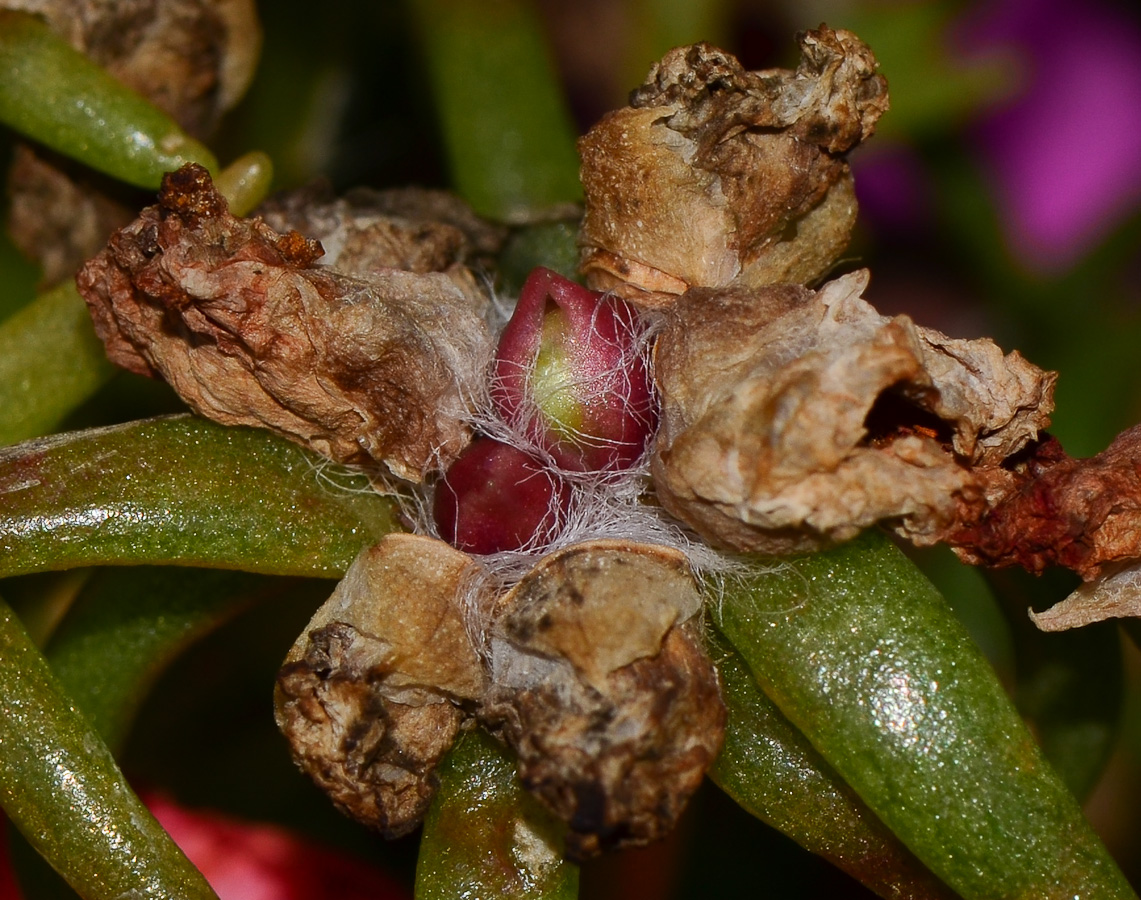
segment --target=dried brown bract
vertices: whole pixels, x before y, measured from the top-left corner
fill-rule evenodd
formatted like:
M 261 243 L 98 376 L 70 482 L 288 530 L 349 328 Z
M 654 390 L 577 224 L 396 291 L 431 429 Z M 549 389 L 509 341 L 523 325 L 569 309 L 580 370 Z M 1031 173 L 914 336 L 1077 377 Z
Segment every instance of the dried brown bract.
M 734 57 L 704 43 L 672 50 L 653 67 L 644 85 L 632 93 L 631 106 L 608 114 L 580 142 L 586 210 L 580 238 L 589 286 L 648 304 L 663 305 L 693 286 L 713 287 L 813 282 L 827 272 L 846 246 L 857 212 L 851 173 L 843 155 L 872 133 L 877 119 L 888 108 L 887 87 L 870 49 L 851 33 L 822 26 L 801 36 L 802 61 L 796 70 L 745 71 Z
M 1105 451 L 1089 459 L 1069 458 L 1054 439 L 1044 442 L 1010 468 L 1010 475 L 984 517 L 948 536 L 948 541 L 967 562 L 992 566 L 1019 565 L 1035 573 L 1055 564 L 1074 570 L 1088 581 L 1100 577 L 1104 570 L 1118 571 L 1122 565 L 1141 557 L 1141 425 L 1121 433 Z
M 212 133 L 222 114 L 240 99 L 252 78 L 260 51 L 261 33 L 253 0 L 77 0 L 3 0 L 2 7 L 41 15 L 54 31 L 176 120 L 190 134 L 201 139 Z M 134 210 L 106 192 L 107 183 L 23 143 L 16 148 L 8 180 L 11 199 L 8 229 L 20 250 L 43 267 L 46 285 L 71 277 L 82 262 L 101 248 L 113 230 L 129 222 Z
M 330 599 L 321 607 L 290 652 L 278 678 L 275 700 L 277 723 L 289 741 L 295 760 L 346 814 L 393 837 L 418 826 L 435 790 L 434 768 L 452 744 L 466 716 L 459 705 L 483 694 L 483 673 L 456 602 L 460 587 L 474 566 L 469 557 L 436 540 L 411 535 L 393 535 L 360 555 Z
M 416 273 L 386 267 L 351 276 L 317 263 L 323 248 L 295 232 L 279 234 L 258 219 L 234 219 L 203 168 L 191 165 L 166 177 L 158 202 L 113 236 L 106 249 L 83 267 L 77 281 L 112 361 L 140 374 L 161 374 L 197 412 L 222 423 L 266 427 L 337 461 L 356 464 L 384 463 L 395 475 L 415 481 L 454 458 L 469 440 L 469 405 L 481 392 L 492 343 L 482 316 L 488 300 L 467 271 Z
M 1030 443 L 1048 423 L 1055 375 L 1038 370 L 1015 352 L 1005 356 L 991 340 L 953 340 L 902 317 L 882 317 L 860 297 L 869 277 L 863 270 L 830 282 L 817 292 L 799 286 L 689 291 L 668 314 L 656 348 L 655 369 L 662 401 L 662 423 L 651 464 L 661 504 L 718 546 L 773 553 L 807 550 L 851 538 L 869 526 L 882 521 L 918 544 L 932 543 L 963 522 L 982 514 L 1002 463 Z
M 643 844 L 669 832 L 721 746 L 726 718 L 716 675 L 691 619 L 702 604 L 681 554 L 663 548 L 596 540 L 549 556 L 500 601 L 501 613 L 491 630 L 492 684 L 479 715 L 516 750 L 522 783 L 569 825 L 567 852 L 574 858 L 586 858 L 606 849 Z
M 1087 625 L 1113 618 L 1141 616 L 1141 561 L 1135 561 L 1105 567 L 1101 576 L 1094 581 L 1083 584 L 1063 600 L 1041 613 L 1030 611 L 1030 617 L 1042 631 L 1059 631 Z

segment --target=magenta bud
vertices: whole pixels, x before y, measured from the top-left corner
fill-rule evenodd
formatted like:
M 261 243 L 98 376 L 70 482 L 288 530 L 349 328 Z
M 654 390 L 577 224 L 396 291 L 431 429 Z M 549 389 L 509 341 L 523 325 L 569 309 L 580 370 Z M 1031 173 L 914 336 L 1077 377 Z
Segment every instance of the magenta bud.
M 483 554 L 521 549 L 531 543 L 541 543 L 550 538 L 565 514 L 570 498 L 569 484 L 544 467 L 542 462 L 511 446 L 490 438 L 475 438 L 451 465 L 436 488 L 433 515 L 440 536 L 457 548 L 473 554 Z
M 656 411 L 647 364 L 637 345 L 636 311 L 619 298 L 591 291 L 545 268 L 535 268 L 524 284 L 515 310 L 498 343 L 492 396 L 500 415 L 550 453 L 561 468 L 574 471 L 595 471 L 627 468 L 639 458 L 656 426 Z

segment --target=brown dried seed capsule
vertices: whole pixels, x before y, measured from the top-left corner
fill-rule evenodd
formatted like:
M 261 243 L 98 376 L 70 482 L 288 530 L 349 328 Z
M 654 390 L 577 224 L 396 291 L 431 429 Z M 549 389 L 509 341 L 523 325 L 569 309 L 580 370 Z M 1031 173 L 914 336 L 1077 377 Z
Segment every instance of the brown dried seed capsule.
M 301 659 L 283 666 L 277 681 L 278 724 L 289 740 L 295 760 L 344 814 L 393 838 L 407 833 L 419 825 L 435 791 L 434 769 L 455 740 L 464 717 L 459 709 L 446 702 L 412 706 L 385 699 L 371 687 L 378 666 L 369 641 L 349 625 L 337 623 L 309 632 L 307 650 Z
M 492 344 L 483 317 L 488 300 L 468 270 L 452 265 L 447 272 L 414 273 L 386 267 L 350 275 L 317 263 L 322 246 L 293 232 L 280 235 L 259 219 L 234 219 L 203 168 L 191 165 L 165 178 L 158 205 L 146 208 L 135 222 L 115 234 L 105 250 L 86 264 L 76 279 L 112 361 L 141 374 L 161 374 L 196 411 L 219 422 L 266 427 L 339 462 L 358 464 L 384 463 L 396 475 L 414 481 L 455 458 L 470 439 L 469 406 L 481 393 Z
M 796 71 L 746 72 L 733 57 L 705 43 L 674 49 L 653 67 L 644 85 L 633 93 L 629 107 L 608 114 L 579 142 L 586 207 L 581 234 L 582 267 L 592 288 L 613 291 L 635 302 L 665 306 L 689 287 L 812 282 L 827 272 L 848 242 L 857 211 L 852 179 L 844 154 L 873 132 L 876 120 L 887 109 L 887 89 L 871 51 L 851 33 L 822 27 L 801 36 L 802 61 Z
M 572 858 L 585 858 L 607 849 L 643 844 L 669 832 L 721 746 L 725 719 L 716 673 L 702 648 L 693 617 L 702 603 L 680 553 L 664 548 L 597 540 L 548 556 L 500 601 L 500 613 L 490 631 L 492 684 L 478 713 L 481 720 L 500 733 L 517 754 L 523 784 L 570 826 L 566 848 Z
M 984 512 L 1004 461 L 1027 445 L 1048 422 L 1055 376 L 1034 367 L 1016 353 L 1005 355 L 991 340 L 953 340 L 902 317 L 881 317 L 861 296 L 869 277 L 864 271 L 827 283 L 819 292 L 788 285 L 750 290 L 690 290 L 668 314 L 656 348 L 655 368 L 662 404 L 662 422 L 652 460 L 655 485 L 661 504 L 716 545 L 772 553 L 802 551 L 850 538 L 866 527 L 883 521 L 917 544 L 938 541 Z
M 434 770 L 467 718 L 460 705 L 482 695 L 484 674 L 456 602 L 461 586 L 475 569 L 470 558 L 437 540 L 413 535 L 392 535 L 360 555 L 328 601 L 321 607 L 289 653 L 278 677 L 274 700 L 278 725 L 288 739 L 295 761 L 331 798 L 342 812 L 390 836 L 402 835 L 420 823 L 435 790 Z

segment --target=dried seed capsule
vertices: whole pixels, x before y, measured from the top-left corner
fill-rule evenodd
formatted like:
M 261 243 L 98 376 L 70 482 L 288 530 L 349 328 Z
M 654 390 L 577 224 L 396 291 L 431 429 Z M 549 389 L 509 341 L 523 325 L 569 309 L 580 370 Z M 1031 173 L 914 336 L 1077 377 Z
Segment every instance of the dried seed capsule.
M 258 218 L 235 219 L 202 167 L 188 166 L 166 176 L 157 203 L 112 237 L 106 249 L 84 266 L 76 279 L 112 361 L 141 374 L 161 374 L 196 412 L 220 422 L 269 428 L 339 462 L 357 464 L 384 463 L 396 476 L 416 481 L 455 458 L 469 440 L 470 399 L 481 391 L 492 342 L 482 318 L 488 300 L 466 268 L 451 265 L 446 272 L 411 272 L 385 266 L 349 271 L 319 264 L 322 245 L 295 232 L 277 233 Z
M 643 844 L 669 833 L 720 748 L 726 719 L 716 675 L 692 621 L 702 603 L 681 553 L 658 546 L 599 540 L 577 545 L 547 557 L 501 600 L 489 637 L 492 682 L 477 715 L 498 732 L 517 753 L 522 781 L 549 809 L 568 822 L 567 851 L 572 858 L 585 858 L 607 849 Z
M 887 89 L 870 49 L 851 33 L 822 27 L 801 36 L 802 61 L 795 71 L 748 72 L 731 56 L 705 43 L 672 50 L 652 68 L 643 86 L 633 93 L 630 106 L 607 115 L 579 142 L 586 207 L 581 236 L 583 270 L 591 287 L 612 290 L 639 303 L 666 305 L 690 287 L 812 282 L 827 272 L 846 246 L 857 213 L 852 177 L 843 155 L 872 133 L 877 119 L 887 107 Z
M 914 324 L 909 318 L 880 316 L 861 296 L 870 276 L 863 270 L 826 283 L 818 292 L 787 284 L 755 289 L 692 289 L 668 313 L 656 345 L 655 372 L 662 401 L 662 421 L 651 465 L 661 505 L 719 546 L 773 553 L 810 550 L 852 538 L 864 528 L 883 521 L 914 543 L 929 544 L 947 537 L 982 513 L 999 480 L 1009 476 L 1002 463 L 1032 442 L 1049 421 L 1055 375 L 1035 368 L 1016 352 L 1006 354 L 990 340 L 957 340 Z
M 275 696 L 276 722 L 289 741 L 294 758 L 345 814 L 394 837 L 413 829 L 425 814 L 435 789 L 434 769 L 457 735 L 466 716 L 458 704 L 476 699 L 483 693 L 483 672 L 457 603 L 460 587 L 475 569 L 471 559 L 439 541 L 416 535 L 390 535 L 376 546 L 362 552 L 328 601 L 319 609 L 289 653 L 278 677 Z

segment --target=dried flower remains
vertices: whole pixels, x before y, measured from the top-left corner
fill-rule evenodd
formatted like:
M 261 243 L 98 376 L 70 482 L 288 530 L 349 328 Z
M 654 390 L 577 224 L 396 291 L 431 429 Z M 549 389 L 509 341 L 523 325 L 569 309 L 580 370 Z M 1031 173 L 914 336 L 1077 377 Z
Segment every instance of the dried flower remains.
M 877 119 L 888 108 L 887 85 L 869 48 L 852 33 L 823 27 L 800 35 L 802 59 L 797 69 L 748 72 L 730 55 L 707 44 L 676 48 L 655 65 L 626 108 L 607 114 L 580 142 L 586 211 L 581 230 L 582 268 L 590 285 L 644 304 L 666 303 L 692 286 L 717 287 L 812 282 L 828 272 L 847 244 L 857 214 L 853 179 L 844 155 L 873 133 Z
M 259 219 L 235 219 L 201 167 L 191 165 L 167 176 L 157 203 L 113 236 L 107 248 L 85 265 L 77 280 L 113 362 L 144 375 L 161 374 L 197 412 L 218 422 L 270 428 L 338 462 L 366 465 L 383 463 L 397 476 L 414 481 L 457 456 L 469 440 L 472 397 L 480 395 L 492 343 L 483 316 L 489 300 L 470 271 L 454 264 L 439 272 L 412 272 L 351 256 L 349 272 L 320 264 L 322 245 L 293 231 L 279 234 Z M 402 247 L 393 263 L 407 258 Z
M 812 291 L 801 286 L 688 291 L 668 313 L 656 346 L 655 371 L 661 396 L 663 421 L 654 449 L 653 468 L 659 500 L 672 512 L 717 545 L 733 549 L 777 553 L 810 550 L 852 538 L 862 529 L 883 522 L 917 544 L 944 540 L 950 530 L 981 515 L 988 505 L 987 491 L 1004 462 L 1032 442 L 1048 421 L 1055 377 L 1032 366 L 1016 353 L 1005 355 L 991 340 L 958 341 L 914 324 L 906 316 L 884 317 L 862 299 L 869 273 L 859 270 Z

